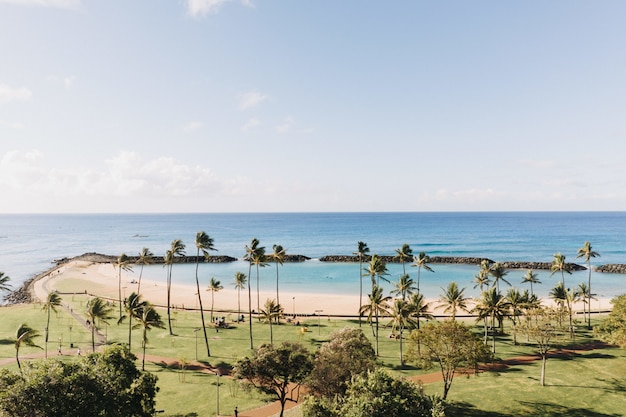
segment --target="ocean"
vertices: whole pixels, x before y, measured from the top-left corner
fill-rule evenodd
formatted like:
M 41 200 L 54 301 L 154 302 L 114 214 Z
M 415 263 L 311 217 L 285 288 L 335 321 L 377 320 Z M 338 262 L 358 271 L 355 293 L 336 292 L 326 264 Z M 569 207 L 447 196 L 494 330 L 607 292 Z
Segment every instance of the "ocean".
M 181 214 L 22 214 L 0 215 L 0 270 L 10 277 L 14 287 L 50 267 L 55 259 L 75 256 L 88 252 L 135 255 L 145 246 L 157 255 L 163 255 L 173 239 L 181 239 L 187 246 L 187 255 L 196 255 L 195 236 L 198 231 L 205 231 L 215 240 L 216 254 L 242 258 L 247 244 L 256 236 L 271 254 L 273 244 L 280 244 L 291 254 L 301 254 L 313 259 L 303 263 L 285 264 L 279 267 L 280 287 L 284 292 L 358 294 L 358 264 L 324 263 L 317 259 L 325 255 L 352 255 L 359 241 L 367 242 L 371 254 L 391 255 L 406 242 L 416 254 L 423 251 L 432 256 L 486 257 L 495 261 L 532 261 L 551 262 L 554 253 L 563 253 L 569 262 L 583 263 L 582 259 L 576 259 L 577 250 L 588 240 L 602 256 L 592 260 L 592 265 L 626 262 L 626 212 L 394 212 L 390 213 L 233 213 Z M 478 295 L 478 290 L 473 288 L 472 279 L 478 270 L 477 266 L 430 264 L 436 272 L 421 271 L 421 288 L 427 297 L 437 298 L 449 281 L 456 281 L 470 295 Z M 203 264 L 200 269 L 203 286 L 214 276 L 225 286 L 231 286 L 235 271 L 248 272 L 248 264 L 242 260 L 228 264 Z M 602 297 L 612 297 L 626 292 L 626 275 L 592 273 L 592 291 Z M 195 265 L 176 265 L 173 278 L 176 282 L 194 283 Z M 275 289 L 276 267 L 272 264 L 260 270 L 261 289 Z M 544 271 L 539 276 L 543 284 L 533 287 L 543 298 L 560 278 Z M 165 281 L 165 269 L 155 264 L 143 270 L 146 278 Z M 566 285 L 572 288 L 587 280 L 587 271 L 566 275 Z M 523 289 L 521 278 L 525 271 L 512 270 L 506 277 L 513 286 Z M 402 271 L 401 264 L 390 264 L 388 279 L 395 282 Z M 406 264 L 406 271 L 416 279 L 416 269 Z

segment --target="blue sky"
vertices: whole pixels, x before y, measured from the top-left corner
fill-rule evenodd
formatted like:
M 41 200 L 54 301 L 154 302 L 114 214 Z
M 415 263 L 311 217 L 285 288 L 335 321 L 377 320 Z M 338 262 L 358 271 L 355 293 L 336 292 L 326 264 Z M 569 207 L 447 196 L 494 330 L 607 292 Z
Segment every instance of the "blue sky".
M 186 212 L 571 210 L 626 210 L 626 24 L 625 1 L 424 1 L 130 0 L 0 0 L 0 212 Z

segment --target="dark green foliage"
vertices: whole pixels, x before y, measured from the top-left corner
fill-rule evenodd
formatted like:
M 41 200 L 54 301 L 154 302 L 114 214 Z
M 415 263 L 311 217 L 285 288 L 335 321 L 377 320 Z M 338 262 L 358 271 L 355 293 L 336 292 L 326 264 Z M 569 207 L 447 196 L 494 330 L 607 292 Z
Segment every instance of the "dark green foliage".
M 56 360 L 34 362 L 24 369 L 23 377 L 4 369 L 0 371 L 0 415 L 12 416 L 47 417 L 76 417 L 93 416 L 122 417 L 148 417 L 154 414 L 154 398 L 157 392 L 156 377 L 139 371 L 135 365 L 135 356 L 122 346 L 115 346 L 102 353 L 91 354 L 75 362 L 67 363 Z
M 613 307 L 607 318 L 596 328 L 596 332 L 602 340 L 608 343 L 618 345 L 626 349 L 626 294 L 623 294 L 611 300 Z

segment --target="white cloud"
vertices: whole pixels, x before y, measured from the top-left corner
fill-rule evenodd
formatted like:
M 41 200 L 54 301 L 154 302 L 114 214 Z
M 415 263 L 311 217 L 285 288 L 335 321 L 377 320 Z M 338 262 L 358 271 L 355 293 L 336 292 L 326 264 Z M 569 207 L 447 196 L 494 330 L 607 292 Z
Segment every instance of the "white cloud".
M 32 96 L 32 92 L 28 89 L 23 87 L 21 88 L 14 88 L 5 84 L 0 84 L 0 103 L 4 103 L 9 102 L 15 100 L 28 100 Z
M 10 4 L 24 6 L 31 6 L 52 7 L 59 8 L 72 9 L 76 8 L 81 4 L 81 0 L 0 0 L 0 3 Z
M 63 82 L 66 88 L 67 86 L 67 88 L 71 87 L 74 82 L 76 78 L 75 76 L 69 76 L 63 78 Z
M 183 127 L 183 130 L 186 132 L 190 132 L 195 131 L 203 127 L 203 123 L 198 121 L 192 121 Z
M 279 133 L 287 133 L 292 127 L 294 123 L 294 122 L 293 118 L 289 117 L 287 117 L 282 124 L 276 127 L 276 131 Z
M 253 91 L 242 94 L 239 107 L 242 110 L 255 107 L 268 98 L 268 96 L 257 91 Z
M 217 13 L 221 5 L 230 0 L 186 0 L 187 11 L 189 15 L 195 17 L 204 16 L 210 13 Z
M 0 119 L 0 127 L 4 127 L 14 129 L 19 129 L 23 128 L 23 125 L 21 123 L 9 121 L 9 120 Z
M 247 121 L 241 129 L 242 131 L 246 132 L 251 130 L 259 126 L 260 124 L 260 120 L 256 118 L 251 118 L 251 119 Z

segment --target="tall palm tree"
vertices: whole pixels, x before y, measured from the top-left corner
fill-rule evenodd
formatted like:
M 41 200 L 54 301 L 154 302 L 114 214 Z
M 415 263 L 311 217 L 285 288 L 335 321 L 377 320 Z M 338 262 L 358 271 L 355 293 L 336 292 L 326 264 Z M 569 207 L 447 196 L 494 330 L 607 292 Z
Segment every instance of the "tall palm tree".
M 237 272 L 235 273 L 234 284 L 236 290 L 237 288 L 238 296 L 238 321 L 241 316 L 241 310 L 240 293 L 242 289 L 245 289 L 246 284 L 247 280 L 247 276 L 242 272 Z
M 98 297 L 96 297 L 89 300 L 86 306 L 86 314 L 90 321 L 91 330 L 92 346 L 92 351 L 95 352 L 95 340 L 96 320 L 103 322 L 108 324 L 108 320 L 112 319 L 113 317 L 111 314 L 113 310 L 113 307 L 109 306 L 104 300 Z
M 383 296 L 383 289 L 375 284 L 374 284 L 371 295 L 369 293 L 369 304 L 363 305 L 358 313 L 361 315 L 368 314 L 367 322 L 371 324 L 374 318 L 375 328 L 374 334 L 376 342 L 376 357 L 379 353 L 379 316 L 382 314 L 387 314 L 389 309 L 388 303 L 392 298 L 388 296 Z
M 382 258 L 377 254 L 373 254 L 368 265 L 365 269 L 365 275 L 370 276 L 372 285 L 372 289 L 379 285 L 379 281 L 381 278 L 388 283 L 390 281 L 385 277 L 388 275 L 387 270 L 386 264 Z
M 370 250 L 365 242 L 359 241 L 357 243 L 357 251 L 353 253 L 358 256 L 359 262 L 360 280 L 359 278 L 360 287 L 359 308 L 359 312 L 362 307 L 363 289 L 362 289 L 363 269 L 362 264 L 365 256 L 369 253 Z M 361 316 L 359 316 L 359 328 L 362 324 Z
M 588 323 L 588 329 L 591 329 L 591 274 L 592 270 L 591 265 L 591 258 L 599 257 L 601 255 L 592 249 L 590 242 L 586 241 L 582 247 L 578 249 L 577 258 L 583 258 L 587 264 L 588 274 L 588 286 L 587 284 L 588 292 L 588 304 L 589 308 Z
M 38 331 L 28 326 L 27 324 L 23 323 L 17 330 L 16 334 L 16 338 L 14 342 L 14 346 L 16 350 L 16 359 L 20 372 L 22 372 L 21 365 L 19 359 L 19 350 L 22 345 L 33 347 L 40 347 L 34 343 L 34 338 L 39 337 Z
M 431 272 L 435 272 L 428 264 L 430 259 L 425 252 L 420 252 L 418 255 L 413 257 L 413 262 L 410 266 L 418 268 L 417 287 L 417 292 L 420 293 L 420 275 L 421 269 Z
M 532 296 L 534 293 L 533 288 L 533 284 L 540 284 L 541 282 L 538 278 L 538 273 L 534 273 L 533 269 L 528 269 L 525 274 L 522 278 L 522 284 L 526 283 L 530 283 L 530 291 Z
M 286 250 L 280 245 L 275 244 L 273 247 L 273 252 L 269 257 L 275 262 L 276 268 L 276 303 L 280 305 L 279 298 L 279 270 L 278 265 L 280 264 L 282 266 L 286 256 Z
M 589 288 L 585 282 L 580 282 L 575 290 L 577 299 L 583 302 L 583 306 L 584 320 L 587 320 L 587 312 L 590 317 L 591 311 L 590 299 L 591 299 Z M 588 326 L 589 330 L 591 328 Z M 589 303 L 589 306 L 586 305 Z
M 205 324 L 201 294 L 199 282 L 198 272 L 200 255 L 200 251 L 202 251 L 205 260 L 208 260 L 210 253 L 209 251 L 215 251 L 214 242 L 210 236 L 203 231 L 197 233 L 195 243 L 197 250 L 196 263 L 195 276 L 197 289 L 197 293 L 200 310 L 201 320 L 207 354 L 210 358 L 210 350 L 208 341 L 208 337 Z M 211 311 L 211 322 L 212 320 L 212 310 Z
M 122 271 L 132 271 L 132 266 L 130 265 L 131 259 L 123 252 L 118 258 L 116 264 L 118 271 L 118 290 L 119 312 L 119 318 L 121 319 L 123 314 L 122 311 L 122 302 L 123 304 L 122 295 L 122 290 L 121 279 Z
M 481 294 L 484 290 L 484 286 L 485 287 L 490 285 L 490 281 L 488 273 L 481 269 L 474 277 L 473 280 L 474 285 L 473 289 L 479 288 Z
M 492 264 L 490 268 L 490 274 L 494 278 L 492 286 L 496 286 L 499 293 L 499 282 L 501 281 L 505 283 L 510 286 L 512 285 L 504 278 L 507 274 L 508 276 L 508 272 L 501 264 L 496 262 L 496 263 Z
M 137 289 L 137 294 L 140 294 L 140 289 L 142 277 L 144 266 L 152 263 L 154 254 L 149 249 L 144 247 L 140 252 L 135 262 L 136 265 L 141 265 L 140 270 Z
M 257 238 L 253 238 L 249 246 L 247 244 L 245 247 L 246 252 L 243 259 L 249 262 L 249 270 L 248 277 L 252 276 L 251 275 L 251 270 L 253 261 L 256 256 L 257 251 L 259 251 L 259 246 L 260 242 Z M 253 341 L 252 324 L 252 306 L 251 291 L 250 278 L 247 282 L 248 290 L 248 297 L 249 329 L 250 349 L 254 349 Z
M 577 297 L 576 293 L 568 288 L 564 287 L 562 282 L 556 285 L 550 292 L 549 295 L 553 300 L 555 300 L 560 307 L 565 310 L 568 315 L 569 321 L 569 328 L 570 338 L 573 339 L 574 338 L 573 315 L 573 304 L 577 301 Z
M 272 324 L 274 321 L 278 322 L 280 318 L 283 314 L 283 307 L 278 304 L 272 299 L 267 299 L 265 303 L 264 308 L 260 310 L 260 315 L 263 320 L 269 323 L 270 329 L 270 345 L 274 344 L 273 343 L 273 329 Z
M 411 277 L 407 274 L 402 274 L 404 275 L 400 276 L 398 282 L 394 282 L 393 285 L 395 289 L 391 291 L 391 294 L 398 295 L 404 302 L 407 298 L 407 296 L 411 296 L 415 287 L 415 283 Z
M 185 256 L 185 245 L 180 239 L 176 239 L 171 242 L 171 246 L 166 254 L 165 261 L 168 268 L 167 281 L 167 304 L 168 326 L 170 335 L 173 335 L 171 319 L 171 293 L 172 275 L 173 265 L 176 261 L 176 256 Z
M 516 335 L 517 333 L 516 329 L 517 325 L 517 318 L 520 317 L 525 309 L 528 302 L 528 298 L 525 294 L 520 292 L 517 288 L 512 288 L 507 290 L 505 297 L 505 301 L 509 310 L 508 316 L 513 323 L 514 330 L 513 333 L 513 339 L 514 345 L 517 345 Z
M 412 307 L 410 303 L 403 299 L 394 299 L 390 310 L 392 331 L 394 334 L 397 330 L 399 334 L 400 364 L 402 368 L 404 366 L 403 353 L 403 335 L 404 329 L 414 327 L 415 323 L 411 315 L 412 311 Z
M 470 299 L 464 296 L 465 288 L 460 289 L 455 281 L 449 283 L 447 287 L 441 289 L 445 292 L 440 295 L 439 303 L 440 301 L 439 307 L 444 309 L 444 313 L 451 313 L 451 320 L 455 320 L 456 316 L 457 310 L 468 312 L 467 303 Z
M 256 268 L 256 277 L 257 307 L 257 311 L 261 310 L 260 309 L 260 281 L 259 276 L 260 278 L 259 269 L 261 267 L 265 267 L 268 265 L 267 260 L 267 256 L 265 252 L 265 247 L 259 247 L 255 253 L 253 254 L 252 261 Z
M 47 358 L 47 345 L 49 338 L 49 330 L 51 311 L 57 312 L 57 307 L 59 307 L 63 304 L 61 302 L 62 300 L 57 291 L 53 291 L 48 293 L 47 297 L 42 309 L 47 311 L 47 322 L 45 330 L 45 358 Z
M 214 277 L 211 277 L 207 291 L 211 291 L 211 308 L 210 319 L 212 323 L 213 321 L 214 301 L 214 297 L 215 293 L 223 289 L 223 286 L 222 286 L 220 281 L 215 279 Z
M 10 277 L 3 272 L 0 272 L 0 291 L 7 291 L 7 292 L 11 290 L 11 285 L 7 283 L 10 281 Z
M 393 261 L 399 261 L 402 265 L 403 270 L 403 274 L 406 274 L 405 265 L 406 262 L 410 261 L 413 257 L 413 252 L 409 245 L 409 244 L 404 243 L 401 248 L 395 249 L 396 254 L 393 259 L 395 260 Z
M 571 274 L 570 268 L 566 262 L 566 257 L 560 253 L 553 254 L 553 260 L 551 266 L 551 276 L 558 272 L 560 272 L 562 276 L 562 286 L 565 287 L 564 280 L 564 273 Z
M 143 352 L 142 361 L 142 371 L 146 370 L 145 369 L 145 365 L 146 347 L 148 342 L 147 333 L 152 328 L 156 328 L 165 329 L 165 325 L 157 311 L 156 311 L 152 305 L 148 303 L 141 311 L 140 315 L 135 318 L 139 323 L 134 326 L 142 328 L 142 348 Z
M 143 310 L 148 303 L 149 302 L 141 300 L 141 296 L 133 291 L 128 297 L 124 299 L 124 310 L 126 314 L 120 319 L 118 320 L 118 324 L 127 319 L 129 324 L 128 329 L 128 351 L 131 352 L 132 332 L 133 324 L 133 320 L 137 319 L 137 317 L 141 315 Z
M 492 287 L 482 293 L 482 297 L 476 305 L 475 309 L 478 314 L 477 320 L 483 320 L 486 318 L 491 318 L 492 338 L 492 352 L 495 353 L 495 340 L 496 328 L 495 324 L 496 318 L 499 322 L 506 314 L 508 307 L 506 300 L 496 288 L 492 286 Z M 485 342 L 487 335 L 487 327 L 485 327 Z
M 415 293 L 411 295 L 410 301 L 411 315 L 416 318 L 416 324 L 418 331 L 420 328 L 420 318 L 423 318 L 427 320 L 431 320 L 435 317 L 429 312 L 430 308 L 430 304 L 425 302 L 424 294 L 419 293 Z M 421 353 L 421 343 L 418 337 L 417 342 L 418 355 L 422 354 Z

